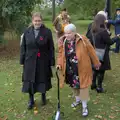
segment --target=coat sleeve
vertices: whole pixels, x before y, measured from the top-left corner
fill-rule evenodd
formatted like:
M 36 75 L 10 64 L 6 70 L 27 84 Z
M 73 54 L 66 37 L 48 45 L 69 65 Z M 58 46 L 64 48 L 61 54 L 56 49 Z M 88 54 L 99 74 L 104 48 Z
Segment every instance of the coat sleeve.
M 98 58 L 95 52 L 95 50 L 89 41 L 86 37 L 83 37 L 84 40 L 82 40 L 86 43 L 84 43 L 87 48 L 88 53 L 91 59 L 93 64 L 95 65 L 93 66 L 96 66 L 100 63 Z
M 57 59 L 57 65 L 63 66 L 62 65 L 62 46 L 58 46 L 58 50 Z
M 25 39 L 25 35 L 23 34 L 21 35 L 20 48 L 20 64 L 23 65 L 24 65 L 25 57 L 26 50 Z
M 63 42 L 64 36 L 62 36 L 58 41 L 58 48 L 57 61 L 57 65 L 60 65 L 62 68 L 63 55 L 62 57 L 63 49 Z
M 108 20 L 108 23 L 113 25 L 120 24 L 120 20 Z
M 48 35 L 49 33 L 49 53 L 50 65 L 53 66 L 55 65 L 55 51 L 53 39 L 51 30 L 50 29 Z
M 56 25 L 59 21 L 59 17 L 56 17 L 53 23 L 53 26 L 57 26 Z

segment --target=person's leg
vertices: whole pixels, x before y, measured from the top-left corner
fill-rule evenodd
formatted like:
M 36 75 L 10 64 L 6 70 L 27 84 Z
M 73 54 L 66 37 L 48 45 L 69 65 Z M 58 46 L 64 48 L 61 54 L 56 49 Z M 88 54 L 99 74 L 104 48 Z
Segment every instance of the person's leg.
M 120 42 L 119 44 L 119 48 L 117 49 L 119 49 L 118 54 L 120 51 Z
M 116 37 L 116 42 L 115 53 L 119 53 L 119 39 L 120 38 Z
M 112 37 L 112 43 L 114 44 L 115 42 L 115 48 L 111 48 L 110 46 L 110 50 L 114 52 L 116 51 L 117 41 L 118 43 L 118 37 L 114 37 L 113 39 Z
M 103 81 L 105 73 L 105 71 L 99 71 L 98 80 L 98 85 L 97 92 L 99 93 L 103 93 L 104 91 L 103 87 L 102 86 Z
M 42 99 L 42 105 L 46 105 L 46 93 L 42 93 L 41 97 Z
M 89 95 L 89 89 L 87 88 L 83 88 L 85 89 L 80 89 L 80 96 L 82 103 L 82 109 L 83 107 L 82 112 L 82 116 L 84 116 L 84 117 L 88 115 L 88 109 L 87 104 L 90 98 Z
M 34 94 L 30 93 L 29 94 L 29 100 L 28 105 L 28 109 L 33 109 L 34 105 Z
M 115 53 L 119 53 L 119 45 L 120 44 L 116 43 Z
M 79 97 L 80 91 L 79 89 L 74 89 L 73 87 L 73 90 L 75 98 L 76 101 L 71 104 L 71 107 L 75 107 L 81 103 L 80 96 Z
M 93 70 L 93 78 L 91 88 L 92 90 L 97 88 L 96 81 L 97 75 L 97 71 L 95 70 Z

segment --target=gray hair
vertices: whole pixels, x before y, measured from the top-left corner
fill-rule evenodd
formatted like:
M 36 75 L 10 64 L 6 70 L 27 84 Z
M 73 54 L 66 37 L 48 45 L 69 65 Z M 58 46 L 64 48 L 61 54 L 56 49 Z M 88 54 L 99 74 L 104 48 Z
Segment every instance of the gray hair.
M 37 16 L 38 18 L 39 16 L 42 20 L 42 17 L 40 13 L 38 12 L 34 12 L 36 13 L 32 13 L 32 19 Z
M 104 11 L 99 11 L 97 14 L 97 15 L 99 14 L 103 15 L 107 20 L 107 13 Z
M 76 26 L 73 24 L 69 24 L 65 26 L 64 31 L 65 32 L 69 30 L 73 32 L 76 32 Z

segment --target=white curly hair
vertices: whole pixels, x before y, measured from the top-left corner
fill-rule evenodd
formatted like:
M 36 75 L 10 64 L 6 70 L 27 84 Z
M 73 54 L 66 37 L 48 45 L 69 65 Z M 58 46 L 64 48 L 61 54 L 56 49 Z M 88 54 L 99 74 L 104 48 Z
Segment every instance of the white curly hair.
M 69 24 L 65 26 L 64 31 L 65 32 L 69 30 L 73 32 L 76 32 L 76 26 L 73 24 Z

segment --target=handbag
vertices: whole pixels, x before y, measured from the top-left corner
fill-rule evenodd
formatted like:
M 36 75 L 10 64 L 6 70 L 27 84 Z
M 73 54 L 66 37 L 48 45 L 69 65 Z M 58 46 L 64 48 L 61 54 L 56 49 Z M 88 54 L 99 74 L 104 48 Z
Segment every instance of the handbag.
M 106 49 L 106 45 L 104 49 L 100 48 L 96 48 L 95 43 L 95 37 L 92 32 L 93 43 L 97 57 L 99 58 L 99 60 L 103 62 L 104 61 L 104 57 Z

